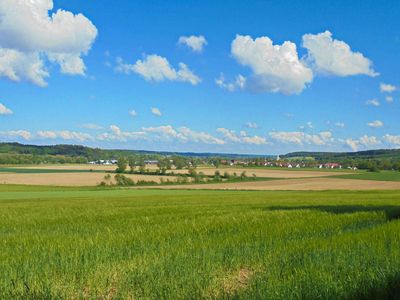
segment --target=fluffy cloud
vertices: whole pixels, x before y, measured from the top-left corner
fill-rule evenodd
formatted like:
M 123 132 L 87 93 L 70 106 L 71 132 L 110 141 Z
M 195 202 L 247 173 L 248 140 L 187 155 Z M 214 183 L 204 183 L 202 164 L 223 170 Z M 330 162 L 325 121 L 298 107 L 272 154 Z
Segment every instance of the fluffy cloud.
M 300 131 L 301 130 L 305 130 L 306 128 L 311 129 L 315 128 L 314 127 L 313 123 L 310 121 L 309 121 L 305 124 L 307 125 L 303 125 L 299 126 Z
M 397 90 L 397 87 L 393 85 L 389 84 L 381 83 L 380 86 L 380 91 L 383 93 L 391 93 Z
M 371 61 L 358 52 L 353 52 L 348 44 L 342 41 L 336 40 L 332 38 L 332 32 L 327 31 L 317 34 L 307 34 L 303 35 L 303 47 L 308 50 L 308 54 L 305 59 L 317 72 L 330 75 L 343 76 L 341 77 L 362 74 L 370 76 L 377 76 L 378 74 L 373 70 Z
M 181 36 L 178 41 L 178 44 L 184 45 L 192 49 L 192 51 L 199 53 L 200 53 L 203 51 L 203 47 L 208 44 L 204 36 L 200 35 L 201 36 L 196 36 L 192 35 L 190 36 Z
M 166 126 L 151 127 L 147 127 L 143 128 L 144 133 L 145 132 L 157 134 L 163 137 L 170 138 L 175 138 L 182 139 L 182 135 L 181 137 L 178 132 L 170 125 L 164 125 Z
M 5 139 L 10 139 L 21 138 L 25 140 L 31 140 L 32 136 L 32 135 L 29 131 L 23 130 L 13 130 L 9 131 L 0 131 L 0 138 Z
M 345 127 L 345 124 L 342 122 L 336 122 L 335 125 L 336 127 L 343 128 Z
M 385 99 L 388 103 L 392 103 L 394 100 L 392 96 L 386 96 Z
M 207 144 L 215 144 L 222 145 L 226 143 L 224 141 L 209 134 L 204 132 L 200 132 L 194 131 L 189 128 L 185 127 L 182 127 L 178 129 L 179 133 L 181 134 L 190 141 L 197 142 L 199 142 Z
M 236 76 L 235 81 L 231 82 L 226 82 L 223 74 L 221 73 L 219 78 L 215 80 L 215 82 L 219 87 L 227 90 L 231 92 L 232 92 L 239 89 L 244 89 L 246 85 L 246 78 L 240 74 Z
M 121 135 L 122 132 L 120 128 L 116 125 L 110 125 L 110 130 L 116 135 Z
M 221 133 L 229 142 L 237 143 L 252 144 L 257 145 L 268 144 L 266 138 L 258 136 L 248 136 L 246 132 L 244 131 L 240 132 L 239 136 L 235 131 L 224 128 L 219 128 L 218 127 L 217 132 Z
M 52 131 L 38 131 L 36 134 L 36 136 L 40 139 L 56 139 L 58 136 L 56 132 Z
M 161 111 L 157 108 L 153 107 L 152 109 L 151 107 L 151 113 L 156 116 L 159 117 L 163 116 L 162 115 Z
M 209 134 L 204 132 L 198 132 L 186 127 L 182 127 L 178 129 L 174 129 L 171 125 L 166 125 L 164 126 L 142 128 L 147 133 L 156 134 L 157 140 L 161 139 L 168 140 L 176 140 L 182 142 L 190 142 L 210 144 L 217 144 L 221 145 L 225 143 L 224 141 Z
M 395 136 L 393 135 L 386 134 L 382 139 L 387 143 L 391 144 L 392 145 L 396 145 L 396 146 L 400 145 L 400 135 Z
M 122 131 L 119 126 L 115 125 L 110 125 L 110 129 L 111 133 L 107 132 L 102 133 L 96 136 L 96 139 L 100 141 L 114 141 L 125 142 L 129 140 L 147 140 L 148 138 L 146 132 L 142 131 L 131 132 L 127 131 Z
M 90 20 L 81 14 L 76 14 L 60 9 L 49 15 L 49 11 L 53 9 L 53 0 L 1 0 L 0 5 L 0 75 L 14 81 L 27 80 L 39 86 L 46 86 L 46 78 L 50 76 L 45 64 L 46 60 L 58 64 L 62 73 L 74 75 L 84 75 L 86 68 L 82 58 L 90 50 L 97 35 L 97 30 Z
M 299 60 L 296 45 L 288 40 L 281 45 L 274 45 L 271 39 L 265 36 L 254 40 L 249 36 L 237 35 L 233 41 L 231 47 L 231 53 L 238 63 L 250 67 L 253 73 L 252 77 L 248 82 L 247 87 L 254 91 L 279 93 L 288 94 L 299 94 L 305 88 L 308 83 L 312 82 L 313 76 L 312 70 L 305 65 Z
M 135 73 L 143 77 L 147 81 L 152 81 L 159 82 L 167 80 L 172 81 L 188 82 L 193 85 L 196 85 L 201 82 L 201 79 L 194 73 L 189 69 L 187 65 L 183 63 L 179 63 L 179 69 L 177 70 L 172 67 L 169 62 L 166 58 L 158 55 L 146 55 L 143 60 L 137 60 L 135 64 L 129 64 L 125 63 L 121 58 L 117 58 L 117 62 L 116 71 L 121 72 L 126 74 Z
M 383 126 L 384 124 L 383 122 L 379 120 L 377 120 L 367 123 L 368 126 L 374 128 L 378 128 Z
M 93 139 L 91 135 L 86 133 L 76 132 L 66 130 L 64 131 L 59 131 L 58 133 L 59 137 L 65 140 L 70 140 L 85 141 Z
M 319 145 L 325 145 L 333 141 L 332 133 L 328 131 L 321 132 L 318 134 L 309 134 L 302 132 L 297 131 L 291 132 L 287 132 L 281 131 L 279 132 L 270 132 L 269 134 L 271 138 L 279 142 L 287 144 L 291 144 L 302 145 L 306 144 Z
M 135 110 L 131 110 L 130 109 L 129 114 L 131 117 L 136 117 L 137 116 L 137 112 Z
M 377 107 L 381 105 L 380 104 L 379 99 L 378 101 L 375 97 L 374 99 L 370 99 L 365 102 L 366 105 L 375 106 Z
M 258 124 L 254 122 L 248 122 L 244 125 L 248 128 L 250 128 L 254 129 L 258 128 Z
M 13 114 L 13 111 L 1 103 L 0 104 L 0 115 L 8 115 Z
M 350 138 L 345 140 L 346 145 L 352 149 L 354 151 L 360 150 L 359 149 L 360 147 L 366 149 L 380 144 L 381 142 L 378 138 L 374 136 L 369 136 L 365 135 L 355 140 Z
M 86 133 L 71 131 L 67 130 L 64 130 L 60 131 L 39 131 L 37 132 L 35 137 L 39 139 L 52 139 L 73 140 L 82 142 L 85 141 L 93 140 L 93 138 L 90 134 Z

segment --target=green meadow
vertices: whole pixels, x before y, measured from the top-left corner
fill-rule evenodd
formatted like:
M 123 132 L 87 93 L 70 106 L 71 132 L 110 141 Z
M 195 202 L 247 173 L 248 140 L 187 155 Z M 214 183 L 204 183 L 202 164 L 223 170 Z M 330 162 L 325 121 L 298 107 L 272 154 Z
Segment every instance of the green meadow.
M 216 191 L 135 190 L 90 188 L 83 189 L 10 186 L 0 186 L 0 299 L 214 299 L 234 298 L 245 299 L 395 299 L 399 297 L 400 279 L 400 191 L 359 192 L 339 191 L 322 192 Z

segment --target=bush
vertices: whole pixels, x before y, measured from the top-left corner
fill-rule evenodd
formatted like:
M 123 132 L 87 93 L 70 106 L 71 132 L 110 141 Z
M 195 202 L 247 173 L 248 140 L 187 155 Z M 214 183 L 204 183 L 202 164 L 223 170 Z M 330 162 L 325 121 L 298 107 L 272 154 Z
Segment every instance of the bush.
M 116 182 L 116 185 L 121 186 L 130 186 L 135 185 L 134 181 L 131 179 L 123 175 L 120 174 L 116 174 L 114 178 Z
M 105 185 L 112 185 L 111 178 L 111 176 L 112 175 L 108 174 L 104 176 L 104 181 L 101 182 L 101 186 L 102 184 L 103 182 L 104 184 Z
M 217 171 L 219 170 L 215 171 L 214 175 L 213 180 L 218 181 L 222 180 L 221 179 L 221 175 L 219 171 Z
M 176 183 L 180 184 L 184 184 L 189 182 L 188 177 L 184 175 L 180 176 L 178 176 L 176 180 Z
M 194 177 L 194 182 L 197 183 L 202 183 L 203 181 L 203 177 L 202 177 L 198 175 Z
M 136 184 L 137 185 L 158 185 L 158 182 L 152 181 L 139 180 Z
M 231 176 L 226 170 L 224 173 L 224 178 L 228 179 L 232 177 Z
M 194 168 L 190 168 L 188 172 L 189 174 L 189 176 L 193 177 L 197 176 L 197 173 L 195 169 Z
M 118 166 L 116 170 L 117 173 L 124 173 L 128 165 L 128 161 L 124 158 L 120 158 L 118 161 L 117 166 Z

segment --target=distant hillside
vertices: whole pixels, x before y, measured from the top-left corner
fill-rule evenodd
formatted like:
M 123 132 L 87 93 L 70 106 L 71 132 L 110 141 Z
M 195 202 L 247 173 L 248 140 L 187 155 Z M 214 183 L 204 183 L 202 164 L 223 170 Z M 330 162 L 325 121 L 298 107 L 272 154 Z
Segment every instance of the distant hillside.
M 28 145 L 17 143 L 0 143 L 0 154 L 19 154 L 42 155 L 59 155 L 73 157 L 84 157 L 90 160 L 119 158 L 117 157 L 121 156 L 138 155 L 159 156 L 177 155 L 181 156 L 203 158 L 212 157 L 237 158 L 259 157 L 262 155 L 232 154 L 210 153 L 178 152 L 153 151 L 139 150 L 109 150 L 96 148 L 92 148 L 79 145 L 52 145 L 48 146 Z M 269 157 L 264 155 L 261 157 Z
M 400 159 L 400 149 L 381 149 L 377 150 L 372 150 L 353 152 L 294 152 L 286 154 L 281 156 L 282 158 L 303 157 L 312 157 L 319 161 L 337 160 L 350 159 Z

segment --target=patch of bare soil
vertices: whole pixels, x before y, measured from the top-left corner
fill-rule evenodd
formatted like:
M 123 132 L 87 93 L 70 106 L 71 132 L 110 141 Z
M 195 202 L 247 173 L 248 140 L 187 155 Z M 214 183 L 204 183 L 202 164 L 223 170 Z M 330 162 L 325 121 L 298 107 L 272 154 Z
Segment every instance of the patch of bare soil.
M 253 274 L 254 273 L 250 270 L 245 268 L 241 268 L 238 273 L 235 273 L 231 274 L 225 278 L 224 277 L 223 283 L 224 292 L 231 296 L 239 291 L 247 288 Z

